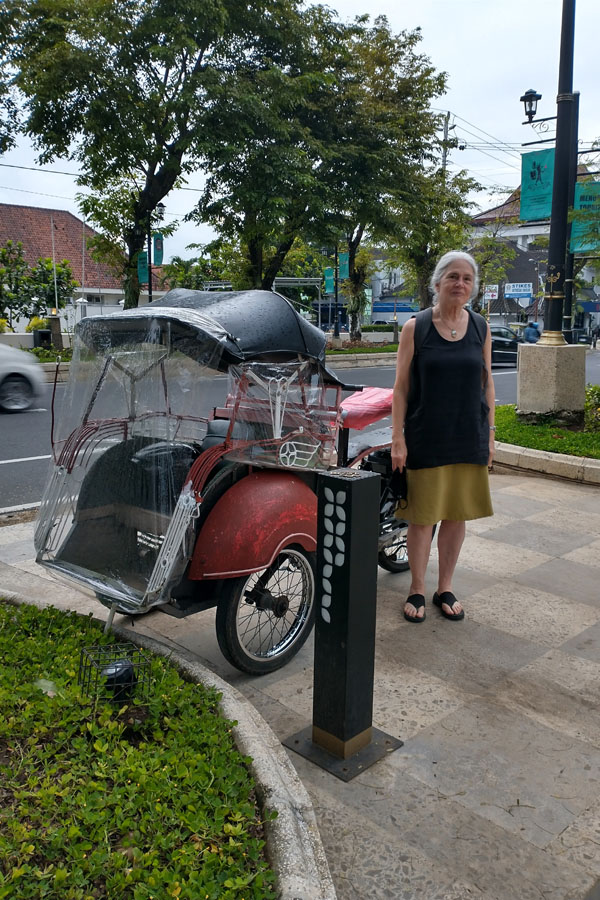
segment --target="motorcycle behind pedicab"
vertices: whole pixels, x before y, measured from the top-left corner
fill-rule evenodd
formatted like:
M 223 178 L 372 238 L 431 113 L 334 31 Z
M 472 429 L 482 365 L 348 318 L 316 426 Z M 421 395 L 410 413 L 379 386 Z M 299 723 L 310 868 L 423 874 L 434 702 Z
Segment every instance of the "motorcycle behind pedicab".
M 391 390 L 345 386 L 325 364 L 325 335 L 302 317 L 285 297 L 271 291 L 209 292 L 174 289 L 152 305 L 83 319 L 75 329 L 73 358 L 60 412 L 53 416 L 53 464 L 36 523 L 35 544 L 38 563 L 92 593 L 113 614 L 138 615 L 155 609 L 181 618 L 216 606 L 216 635 L 226 660 L 243 672 L 260 675 L 284 666 L 305 643 L 314 623 L 317 522 L 317 472 L 341 465 L 361 466 L 381 474 L 379 564 L 392 572 L 407 570 L 405 522 L 396 518 L 388 434 L 382 431 L 352 450 L 351 431 L 390 415 Z

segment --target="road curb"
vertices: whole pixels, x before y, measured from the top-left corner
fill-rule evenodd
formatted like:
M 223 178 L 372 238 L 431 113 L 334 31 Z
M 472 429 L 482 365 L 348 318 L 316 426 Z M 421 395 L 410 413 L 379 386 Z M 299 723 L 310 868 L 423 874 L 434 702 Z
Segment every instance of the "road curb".
M 198 662 L 147 636 L 113 625 L 111 631 L 119 638 L 166 658 L 189 680 L 215 689 L 220 694 L 219 705 L 224 717 L 234 722 L 232 730 L 235 742 L 241 754 L 250 758 L 249 768 L 256 783 L 258 801 L 264 813 L 277 811 L 277 817 L 264 822 L 267 856 L 277 878 L 277 900 L 336 900 L 336 893 L 320 836 L 311 800 L 279 740 L 265 720 L 243 695 L 232 686 Z M 45 608 L 46 604 L 36 598 L 26 598 L 14 592 L 4 592 L 3 597 L 10 603 Z M 105 621 L 92 616 L 93 621 L 104 626 Z
M 370 367 L 378 365 L 395 366 L 397 356 L 397 352 L 382 352 L 380 353 L 346 354 L 326 354 L 326 363 L 329 368 L 351 368 Z
M 378 365 L 395 367 L 397 352 L 383 353 L 347 354 L 326 354 L 326 364 L 330 369 L 372 367 Z M 56 364 L 52 362 L 40 364 L 46 383 L 54 383 L 56 372 Z M 57 380 L 58 383 L 64 383 L 69 379 L 70 363 L 60 363 Z
M 598 486 L 600 485 L 600 460 L 586 457 L 581 457 L 538 450 L 497 442 L 495 447 L 494 464 L 519 472 L 542 475 Z

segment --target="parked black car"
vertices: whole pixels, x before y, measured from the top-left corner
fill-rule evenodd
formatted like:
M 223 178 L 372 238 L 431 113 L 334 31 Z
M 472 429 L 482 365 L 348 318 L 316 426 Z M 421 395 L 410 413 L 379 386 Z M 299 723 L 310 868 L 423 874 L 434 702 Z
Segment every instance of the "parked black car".
M 490 327 L 492 344 L 492 364 L 507 363 L 516 366 L 518 349 L 518 345 L 523 342 L 523 338 L 510 328 L 506 326 L 492 325 Z

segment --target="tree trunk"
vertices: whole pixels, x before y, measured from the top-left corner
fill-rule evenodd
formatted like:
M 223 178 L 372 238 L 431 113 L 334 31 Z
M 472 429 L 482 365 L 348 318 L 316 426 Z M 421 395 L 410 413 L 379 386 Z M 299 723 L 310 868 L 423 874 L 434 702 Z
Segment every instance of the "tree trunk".
M 247 270 L 251 288 L 256 288 L 260 289 L 262 287 L 263 251 L 263 246 L 262 239 L 255 238 L 248 241 L 248 263 Z
M 354 229 L 352 237 L 348 241 L 349 273 L 353 296 L 358 297 L 363 289 L 363 277 L 361 273 L 357 271 L 355 263 L 357 253 L 364 231 L 364 226 L 360 224 Z M 360 341 L 362 337 L 360 322 L 360 314 L 365 305 L 361 304 L 361 308 L 352 310 L 350 314 L 350 339 L 353 341 Z
M 124 309 L 129 309 L 138 307 L 141 287 L 138 276 L 137 265 L 138 254 L 144 247 L 145 239 L 145 235 L 131 232 L 126 235 L 128 250 L 128 259 L 125 271 L 124 284 Z
M 417 277 L 417 293 L 420 309 L 425 309 L 432 305 L 432 300 L 429 287 L 429 278 L 426 272 L 419 270 Z
M 296 235 L 294 234 L 287 238 L 283 239 L 278 246 L 276 252 L 266 268 L 261 285 L 262 289 L 267 290 L 272 290 L 274 280 L 281 268 L 287 254 L 293 245 Z

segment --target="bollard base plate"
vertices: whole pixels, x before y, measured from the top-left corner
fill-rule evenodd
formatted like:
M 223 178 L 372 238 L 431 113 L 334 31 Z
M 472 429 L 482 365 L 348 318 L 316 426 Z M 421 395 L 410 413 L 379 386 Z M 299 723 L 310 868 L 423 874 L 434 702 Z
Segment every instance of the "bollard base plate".
M 312 741 L 313 727 L 311 725 L 281 741 L 284 746 L 292 750 L 343 781 L 348 782 L 393 751 L 404 745 L 402 741 L 373 727 L 371 741 L 366 746 L 348 758 L 339 758 Z

